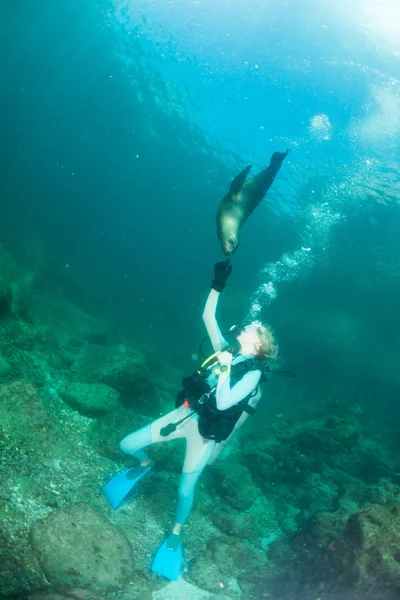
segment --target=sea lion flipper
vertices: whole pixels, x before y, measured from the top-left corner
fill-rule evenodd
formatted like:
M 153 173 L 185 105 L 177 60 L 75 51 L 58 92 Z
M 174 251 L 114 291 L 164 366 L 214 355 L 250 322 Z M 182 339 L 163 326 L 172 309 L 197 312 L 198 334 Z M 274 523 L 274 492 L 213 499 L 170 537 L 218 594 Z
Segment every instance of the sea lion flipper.
M 234 179 L 231 184 L 230 188 L 230 192 L 233 194 L 238 194 L 243 186 L 245 182 L 247 176 L 253 165 L 249 165 L 238 174 Z

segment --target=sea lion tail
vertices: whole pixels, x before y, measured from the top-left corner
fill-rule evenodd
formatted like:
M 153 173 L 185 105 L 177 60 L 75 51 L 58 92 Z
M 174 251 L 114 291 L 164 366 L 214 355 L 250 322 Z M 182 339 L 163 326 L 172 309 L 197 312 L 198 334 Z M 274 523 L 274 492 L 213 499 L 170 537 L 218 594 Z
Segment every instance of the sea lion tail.
M 253 165 L 249 165 L 238 174 L 234 179 L 231 184 L 230 188 L 230 192 L 233 194 L 238 194 L 243 186 L 245 182 L 247 176 Z

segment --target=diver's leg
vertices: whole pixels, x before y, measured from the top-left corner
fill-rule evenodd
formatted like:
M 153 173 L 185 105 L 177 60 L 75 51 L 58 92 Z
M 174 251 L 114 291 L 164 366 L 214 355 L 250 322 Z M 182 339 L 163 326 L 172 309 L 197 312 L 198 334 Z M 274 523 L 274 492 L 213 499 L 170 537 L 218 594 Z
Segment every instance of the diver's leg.
M 137 458 L 140 462 L 141 466 L 147 466 L 151 459 L 143 449 L 152 443 L 151 436 L 151 425 L 148 425 L 128 435 L 121 441 L 119 446 L 121 451 Z
M 210 441 L 204 442 L 198 430 L 198 424 L 196 419 L 192 419 L 185 427 L 185 433 L 187 440 L 185 459 L 179 487 L 178 498 L 178 504 L 175 524 L 173 530 L 174 535 L 179 535 L 183 524 L 186 522 L 193 504 L 194 494 L 195 487 L 199 478 L 215 448 L 215 441 Z
M 179 438 L 186 436 L 182 430 L 184 423 L 178 427 L 175 431 L 166 436 L 161 435 L 160 430 L 164 427 L 172 423 L 179 421 L 189 414 L 186 408 L 183 406 L 161 417 L 152 423 L 126 436 L 120 443 L 120 448 L 122 452 L 136 457 L 140 462 L 142 466 L 147 466 L 151 461 L 144 448 L 152 444 L 167 441 Z

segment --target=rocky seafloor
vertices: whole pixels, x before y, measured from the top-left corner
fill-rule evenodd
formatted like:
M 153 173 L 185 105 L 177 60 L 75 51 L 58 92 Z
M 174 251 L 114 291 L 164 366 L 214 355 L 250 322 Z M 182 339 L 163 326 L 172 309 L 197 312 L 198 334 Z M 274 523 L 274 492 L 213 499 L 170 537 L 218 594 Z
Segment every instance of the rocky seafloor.
M 157 445 L 150 451 L 157 462 L 132 497 L 114 512 L 101 494 L 105 482 L 132 462 L 118 450 L 118 442 L 123 436 L 171 409 L 182 374 L 174 367 L 154 368 L 138 341 L 126 339 L 108 323 L 89 315 L 49 284 L 44 268 L 15 258 L 3 247 L 0 251 L 0 598 L 95 600 L 108 598 L 131 599 L 186 599 L 241 598 L 245 600 L 400 599 L 400 462 L 392 448 L 365 427 L 359 406 L 321 398 L 301 407 L 290 419 L 281 415 L 253 435 L 242 435 L 232 446 L 227 457 L 206 470 L 197 488 L 194 508 L 184 534 L 185 564 L 181 582 L 170 584 L 150 572 L 151 559 L 173 521 L 183 450 L 181 443 Z

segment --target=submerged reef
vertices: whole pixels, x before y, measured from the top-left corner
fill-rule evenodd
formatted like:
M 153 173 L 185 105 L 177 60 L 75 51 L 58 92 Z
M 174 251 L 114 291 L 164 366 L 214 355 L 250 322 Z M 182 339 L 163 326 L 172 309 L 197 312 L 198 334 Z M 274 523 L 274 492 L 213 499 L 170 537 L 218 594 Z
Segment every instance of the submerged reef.
M 89 315 L 59 291 L 59 278 L 53 286 L 46 270 L 46 285 L 41 267 L 14 257 L 0 247 L 0 264 L 3 274 L 0 307 L 0 597 L 54 600 L 148 599 L 182 597 L 205 599 L 284 600 L 339 600 L 343 598 L 381 600 L 400 598 L 400 479 L 397 443 L 388 436 L 387 443 L 364 425 L 362 410 L 354 404 L 319 398 L 300 407 L 289 418 L 279 415 L 253 433 L 244 432 L 215 465 L 206 469 L 197 487 L 194 508 L 184 534 L 185 562 L 182 582 L 168 584 L 150 572 L 151 559 L 172 523 L 183 456 L 181 443 L 163 444 L 150 449 L 156 464 L 132 495 L 116 512 L 109 507 L 101 492 L 106 481 L 135 461 L 119 452 L 118 443 L 128 433 L 172 409 L 182 374 L 176 368 L 155 370 L 140 341 L 115 333 L 112 324 Z

